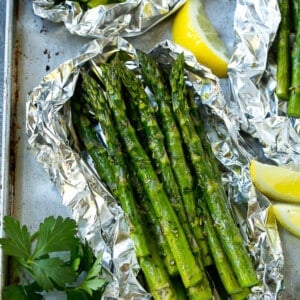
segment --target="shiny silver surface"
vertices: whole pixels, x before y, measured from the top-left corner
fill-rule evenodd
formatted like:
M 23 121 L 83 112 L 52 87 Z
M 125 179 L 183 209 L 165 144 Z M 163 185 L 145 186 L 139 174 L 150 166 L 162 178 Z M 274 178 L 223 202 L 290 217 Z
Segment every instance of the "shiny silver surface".
M 56 22 L 63 22 L 66 28 L 73 34 L 95 38 L 101 38 L 115 35 L 130 36 L 136 36 L 142 34 L 174 13 L 186 0 L 127 0 L 120 3 L 105 5 L 100 5 L 94 8 L 84 11 L 78 3 L 70 1 L 62 1 L 61 3 L 54 5 L 52 0 L 33 0 L 33 9 L 35 14 L 43 18 Z

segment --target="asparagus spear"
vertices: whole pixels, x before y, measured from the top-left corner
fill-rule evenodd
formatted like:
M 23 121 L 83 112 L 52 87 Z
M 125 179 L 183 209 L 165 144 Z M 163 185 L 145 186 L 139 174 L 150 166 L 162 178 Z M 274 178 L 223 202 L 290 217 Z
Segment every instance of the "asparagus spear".
M 150 200 L 156 214 L 160 221 L 162 230 L 172 251 L 180 274 L 185 287 L 193 286 L 202 280 L 203 275 L 193 255 L 180 223 L 160 182 L 152 166 L 149 158 L 140 144 L 133 128 L 128 121 L 126 114 L 126 109 L 122 98 L 120 82 L 113 69 L 101 64 L 102 79 L 106 88 L 107 97 L 117 128 L 129 155 L 137 171 L 137 175 Z
M 152 243 L 156 243 L 159 249 L 160 256 L 164 262 L 169 275 L 172 276 L 178 275 L 178 269 L 172 252 L 163 234 L 159 220 L 156 215 L 154 211 L 153 207 L 149 200 L 143 195 L 141 195 L 140 202 L 141 206 L 145 212 L 144 220 L 149 220 L 145 226 L 147 229 L 150 225 L 150 230 L 148 229 L 148 234 L 149 232 L 153 233 Z
M 131 227 L 130 234 L 133 240 L 140 266 L 145 276 L 148 287 L 155 300 L 162 300 L 166 299 L 170 300 L 177 299 L 173 286 L 160 258 L 156 255 L 157 251 L 153 251 L 153 246 L 149 246 L 145 239 L 146 235 L 142 232 L 143 230 L 141 220 L 138 220 L 138 225 L 134 219 L 134 224 L 138 227 L 133 227 L 129 221 L 129 226 Z M 118 187 L 116 184 L 115 174 L 111 168 L 111 161 L 108 159 L 107 152 L 104 147 L 97 142 L 97 138 L 92 126 L 87 116 L 82 113 L 81 106 L 73 101 L 72 106 L 73 122 L 75 126 L 77 133 L 94 161 L 97 171 L 101 179 L 105 182 L 115 182 L 111 186 L 114 192 Z M 161 294 L 165 297 L 160 297 Z
M 201 200 L 199 204 L 202 210 L 204 227 L 206 233 L 213 258 L 221 280 L 223 284 L 225 289 L 229 295 L 231 294 L 238 293 L 242 291 L 242 289 L 237 281 L 235 274 L 232 269 L 228 259 L 224 251 L 216 233 L 214 227 L 211 217 L 209 213 L 205 202 Z
M 136 206 L 134 195 L 131 186 L 128 181 L 127 177 L 128 177 L 126 166 L 123 156 L 121 145 L 118 139 L 109 115 L 106 101 L 102 92 L 93 78 L 85 73 L 82 73 L 82 88 L 84 92 L 83 94 L 85 99 L 93 108 L 96 118 L 100 123 L 105 136 L 109 162 L 115 178 L 115 185 L 112 191 L 113 194 L 120 203 L 128 219 L 128 223 L 130 226 L 130 230 L 134 245 L 135 245 L 137 256 L 145 256 L 151 253 L 148 251 L 144 251 L 147 247 L 147 243 L 144 232 L 141 226 L 141 222 L 138 210 Z M 99 170 L 103 173 L 106 170 Z
M 241 292 L 237 293 L 231 295 L 231 300 L 244 300 L 248 299 L 248 297 L 250 293 L 250 292 L 249 288 L 244 288 Z
M 141 221 L 135 203 L 132 191 L 126 180 L 126 172 L 123 167 L 121 161 L 118 161 L 117 154 L 115 154 L 115 163 L 112 163 L 112 160 L 109 156 L 107 151 L 97 140 L 96 134 L 93 130 L 91 123 L 87 117 L 75 108 L 73 110 L 74 117 L 73 121 L 77 128 L 77 130 L 87 150 L 90 154 L 94 162 L 98 174 L 104 182 L 112 182 L 109 186 L 114 197 L 120 202 L 126 216 L 127 216 L 130 229 L 130 235 L 133 241 L 137 257 L 141 257 L 150 255 L 150 251 L 148 247 L 144 232 L 141 226 Z M 99 89 L 95 89 L 95 86 L 92 86 L 93 82 L 92 78 L 83 75 L 83 87 L 88 94 L 85 94 L 85 98 L 91 101 L 103 97 L 98 93 Z M 119 150 L 115 144 L 117 152 Z
M 277 80 L 276 93 L 279 98 L 283 100 L 289 100 L 290 76 L 290 42 L 289 44 L 290 36 L 290 15 L 289 0 L 279 0 L 278 2 L 281 15 L 281 22 L 279 26 L 278 33 L 277 56 Z
M 126 160 L 130 163 L 127 164 L 130 175 L 130 181 L 133 188 L 136 196 L 136 200 L 140 209 L 142 219 L 144 228 L 148 228 L 147 233 L 153 234 L 153 238 L 148 241 L 152 244 L 157 244 L 157 248 L 161 258 L 165 264 L 165 266 L 169 275 L 172 276 L 172 282 L 174 277 L 174 276 L 178 275 L 178 271 L 174 257 L 172 252 L 161 229 L 160 223 L 148 198 L 147 197 L 139 180 L 137 177 L 137 173 L 134 168 L 129 159 Z
M 115 177 L 113 171 L 111 170 L 107 152 L 105 148 L 101 145 L 99 143 L 97 139 L 96 134 L 93 129 L 91 122 L 87 116 L 83 113 L 81 113 L 82 105 L 74 99 L 72 102 L 72 120 L 75 127 L 77 133 L 85 148 L 92 158 L 96 169 L 102 181 L 105 182 L 109 189 L 110 190 L 114 190 L 115 182 Z M 145 251 L 148 255 L 148 252 L 145 248 Z M 103 173 L 102 170 L 106 170 Z
M 204 160 L 202 143 L 194 128 L 190 119 L 186 97 L 187 93 L 184 76 L 184 57 L 182 53 L 175 61 L 172 67 L 170 75 L 170 81 L 172 93 L 172 100 L 173 110 L 181 129 L 181 133 L 197 176 L 198 183 L 203 192 L 203 196 L 206 201 L 217 232 L 220 240 L 239 282 L 242 287 L 249 287 L 257 284 L 258 280 L 250 258 L 244 246 L 242 237 L 238 229 L 226 204 L 225 193 L 223 186 L 219 181 L 215 179 L 211 167 L 208 162 Z
M 295 34 L 295 39 L 292 52 L 292 67 L 291 90 L 290 95 L 287 112 L 288 116 L 295 117 L 297 118 L 300 117 L 300 22 L 299 13 L 298 15 L 297 22 L 297 26 Z M 299 7 L 300 0 L 294 0 L 294 1 Z
M 142 73 L 146 83 L 150 88 L 154 94 L 157 100 L 159 108 L 158 112 L 162 124 L 162 128 L 166 141 L 166 145 L 176 180 L 177 180 L 185 207 L 186 213 L 193 233 L 201 249 L 202 253 L 203 263 L 207 265 L 211 264 L 211 258 L 206 240 L 202 233 L 197 214 L 195 195 L 193 189 L 193 179 L 191 175 L 190 170 L 186 161 L 180 133 L 177 125 L 172 115 L 170 104 L 170 95 L 166 89 L 167 85 L 161 72 L 155 61 L 152 60 L 150 56 L 138 50 L 138 57 L 140 61 Z
M 212 171 L 216 180 L 221 180 L 220 175 L 220 171 L 219 167 L 218 162 L 215 158 L 210 142 L 205 132 L 204 127 L 199 110 L 199 108 L 195 102 L 193 98 L 193 95 L 189 93 L 187 100 L 188 104 L 188 108 L 190 112 L 191 122 L 193 122 L 193 125 L 202 142 L 205 158 L 210 164 L 212 168 Z
M 140 119 L 146 133 L 148 140 L 148 146 L 153 159 L 155 163 L 158 174 L 161 178 L 165 189 L 173 207 L 182 225 L 184 231 L 189 243 L 191 246 L 193 253 L 198 253 L 200 250 L 198 245 L 191 231 L 190 227 L 181 197 L 180 191 L 173 173 L 168 155 L 164 145 L 164 137 L 162 132 L 156 119 L 154 110 L 151 106 L 143 85 L 142 81 L 137 78 L 134 73 L 130 71 L 120 62 L 114 65 L 126 88 L 131 97 L 129 101 L 136 105 L 136 110 L 140 115 Z
M 141 257 L 139 261 L 140 266 L 143 271 L 149 290 L 155 300 L 177 300 L 178 298 L 176 293 L 166 271 L 165 270 L 164 265 L 158 254 L 158 251 L 154 248 L 151 256 Z

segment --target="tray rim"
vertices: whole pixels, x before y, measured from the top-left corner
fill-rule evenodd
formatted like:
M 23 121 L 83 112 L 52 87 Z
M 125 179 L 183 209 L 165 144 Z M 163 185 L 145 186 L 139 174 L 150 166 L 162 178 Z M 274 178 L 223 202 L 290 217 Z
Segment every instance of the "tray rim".
M 1 160 L 0 164 L 1 168 L 0 187 L 0 216 L 1 220 L 0 225 L 0 232 L 1 238 L 4 234 L 3 223 L 2 221 L 4 216 L 10 214 L 10 196 L 11 192 L 10 171 L 10 149 L 11 135 L 12 113 L 12 102 L 13 82 L 12 78 L 13 74 L 13 49 L 12 45 L 13 41 L 13 35 L 14 1 L 6 0 L 5 3 L 5 20 L 4 55 L 3 78 L 3 91 L 1 107 L 2 108 L 1 141 Z M 2 291 L 7 279 L 7 260 L 1 248 L 0 249 L 0 300 L 2 300 Z

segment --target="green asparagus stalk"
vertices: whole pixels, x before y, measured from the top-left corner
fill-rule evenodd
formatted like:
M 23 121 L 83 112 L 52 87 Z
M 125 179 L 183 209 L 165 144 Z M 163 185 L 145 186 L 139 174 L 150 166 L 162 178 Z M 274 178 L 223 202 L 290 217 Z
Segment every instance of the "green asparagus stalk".
M 172 67 L 170 75 L 170 81 L 172 93 L 172 101 L 173 109 L 180 127 L 182 136 L 188 151 L 189 155 L 197 176 L 198 183 L 202 190 L 204 199 L 207 203 L 211 217 L 212 217 L 219 238 L 236 275 L 239 283 L 243 287 L 249 287 L 257 284 L 258 280 L 251 260 L 244 246 L 243 240 L 230 212 L 226 204 L 225 193 L 223 185 L 215 179 L 210 164 L 204 160 L 202 143 L 194 128 L 190 119 L 186 97 L 187 93 L 184 76 L 184 55 L 179 55 Z
M 90 120 L 85 114 L 80 112 L 83 110 L 81 103 L 74 98 L 72 102 L 72 120 L 75 127 L 77 133 L 85 148 L 90 155 L 94 163 L 96 171 L 98 172 L 101 180 L 106 183 L 110 191 L 114 189 L 115 183 L 115 177 L 113 172 L 110 167 L 110 163 L 106 149 L 101 145 L 100 146 Z M 145 252 L 150 253 L 145 248 Z M 103 169 L 106 172 L 102 172 Z
M 188 219 L 193 233 L 201 249 L 202 253 L 203 262 L 206 266 L 212 263 L 211 258 L 206 240 L 201 230 L 201 228 L 197 214 L 195 196 L 193 188 L 193 180 L 185 156 L 180 133 L 177 125 L 172 115 L 170 104 L 171 101 L 169 91 L 166 89 L 167 85 L 161 72 L 155 61 L 152 60 L 150 56 L 138 50 L 138 56 L 141 66 L 142 73 L 146 83 L 150 88 L 154 94 L 157 100 L 159 108 L 158 113 L 161 120 L 162 128 L 166 141 L 166 145 L 172 168 L 180 190 Z
M 130 232 L 136 251 L 140 266 L 145 276 L 148 287 L 155 300 L 162 300 L 166 299 L 170 300 L 177 299 L 173 286 L 160 258 L 157 255 L 157 251 L 153 251 L 153 246 L 149 245 L 145 239 L 144 229 L 141 227 L 141 220 L 137 220 L 140 222 L 137 226 L 137 228 L 133 228 L 129 222 L 131 228 Z M 73 123 L 80 138 L 83 142 L 87 150 L 91 156 L 95 164 L 98 173 L 101 179 L 105 182 L 109 181 L 115 183 L 111 185 L 113 192 L 117 188 L 115 174 L 111 168 L 111 160 L 108 159 L 107 152 L 104 147 L 97 142 L 97 138 L 92 126 L 87 116 L 82 113 L 81 106 L 73 102 L 72 105 Z
M 121 85 L 113 69 L 101 64 L 102 79 L 106 88 L 107 97 L 117 128 L 129 155 L 137 171 L 137 175 L 150 200 L 156 214 L 160 221 L 162 230 L 172 251 L 180 274 L 185 287 L 190 287 L 195 285 L 201 281 L 203 275 L 193 255 L 180 223 L 160 182 L 153 168 L 150 160 L 145 151 L 140 144 L 133 128 L 129 122 L 126 113 L 126 108 L 121 93 Z
M 97 140 L 96 134 L 93 130 L 92 126 L 88 118 L 83 113 L 77 112 L 73 108 L 74 119 L 73 117 L 74 123 L 80 136 L 92 158 L 98 174 L 104 182 L 111 182 L 110 189 L 114 197 L 120 202 L 126 216 L 127 217 L 130 230 L 130 235 L 133 241 L 137 257 L 140 257 L 150 255 L 150 251 L 148 247 L 144 232 L 141 226 L 141 221 L 134 200 L 132 191 L 126 180 L 126 171 L 122 168 L 121 161 L 117 162 L 117 157 L 114 165 L 106 150 Z M 86 75 L 84 75 L 83 86 L 89 94 L 85 94 L 85 98 L 89 98 L 91 102 L 93 97 L 99 97 L 98 89 L 96 89 L 89 84 L 94 80 Z M 115 151 L 118 151 L 117 146 Z
M 193 123 L 195 130 L 201 139 L 204 151 L 205 158 L 210 164 L 212 168 L 212 171 L 216 180 L 221 180 L 220 175 L 220 171 L 219 167 L 218 162 L 215 158 L 209 139 L 205 132 L 204 127 L 199 110 L 199 108 L 195 102 L 193 98 L 193 95 L 189 94 L 187 98 L 187 102 L 188 102 L 191 120 Z
M 161 179 L 168 196 L 171 200 L 171 203 L 180 221 L 188 241 L 191 246 L 193 253 L 198 253 L 200 250 L 198 245 L 191 231 L 188 220 L 181 197 L 181 194 L 172 170 L 171 165 L 164 143 L 164 136 L 156 119 L 155 112 L 151 106 L 142 81 L 137 78 L 134 73 L 129 71 L 121 62 L 114 65 L 114 66 L 122 80 L 123 83 L 130 95 L 130 101 L 135 104 L 136 108 L 140 115 L 140 119 L 146 133 L 148 140 L 148 145 L 152 157 L 156 166 L 155 165 L 158 174 Z
M 157 217 L 155 213 L 152 205 L 146 197 L 141 195 L 140 204 L 143 209 L 146 213 L 144 217 L 145 220 L 149 220 L 149 224 L 146 224 L 145 227 L 148 228 L 148 234 L 149 232 L 153 233 L 152 243 L 156 243 L 159 249 L 160 255 L 165 264 L 168 274 L 172 276 L 178 275 L 178 269 L 172 252 L 165 238 L 161 229 L 161 226 Z
M 288 116 L 295 117 L 297 118 L 300 117 L 300 19 L 298 14 L 297 22 L 297 26 L 295 34 L 295 39 L 292 52 L 292 69 L 291 88 L 290 95 L 287 112 Z M 295 0 L 293 1 L 299 5 L 300 1 L 300 0 Z
M 142 186 L 138 178 L 137 177 L 137 173 L 134 168 L 129 159 L 126 160 L 130 163 L 127 164 L 130 175 L 129 179 L 133 187 L 137 202 L 140 210 L 144 228 L 147 228 L 147 233 L 153 235 L 150 241 L 148 238 L 149 243 L 153 244 L 157 243 L 158 252 L 165 265 L 166 268 L 169 275 L 172 276 L 173 281 L 174 276 L 178 275 L 178 271 L 174 257 L 172 252 L 161 229 L 160 223 L 149 200 L 146 195 Z
M 231 295 L 231 300 L 244 300 L 248 299 L 248 297 L 250 293 L 250 292 L 249 288 L 244 288 L 241 292 L 237 293 Z
M 217 269 L 221 280 L 227 293 L 230 294 L 238 293 L 242 291 L 242 289 L 239 284 L 234 273 L 227 257 L 224 251 L 217 235 L 212 221 L 205 202 L 201 200 L 199 204 L 202 211 L 204 227 L 215 265 Z
M 289 100 L 290 78 L 290 15 L 289 0 L 279 0 L 278 2 L 281 15 L 281 20 L 278 31 L 277 56 L 277 80 L 276 93 L 279 98 L 283 100 Z
M 149 290 L 155 300 L 177 300 L 178 298 L 176 292 L 164 267 L 164 265 L 156 249 L 153 249 L 151 256 L 142 257 L 139 259 L 139 263 L 145 277 L 147 284 Z
M 189 288 L 187 292 L 189 300 L 209 300 L 213 299 L 213 297 L 211 289 L 209 286 L 209 283 L 207 277 L 205 280 L 205 284 L 201 285 L 197 285 Z M 202 295 L 200 299 L 199 296 L 199 295 Z

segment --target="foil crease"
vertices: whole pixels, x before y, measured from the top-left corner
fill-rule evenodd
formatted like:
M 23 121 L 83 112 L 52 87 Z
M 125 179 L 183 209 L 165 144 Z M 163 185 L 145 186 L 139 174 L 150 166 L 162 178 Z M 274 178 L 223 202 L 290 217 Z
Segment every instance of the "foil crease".
M 101 5 L 85 11 L 81 8 L 78 2 L 70 1 L 65 1 L 57 5 L 54 0 L 33 0 L 33 10 L 36 15 L 54 22 L 63 22 L 66 28 L 70 33 L 85 37 L 96 38 L 108 37 L 114 35 L 121 35 L 127 37 L 132 37 L 142 34 L 152 27 L 160 22 L 175 12 L 178 8 L 184 4 L 186 0 L 127 0 L 121 3 L 105 5 Z

